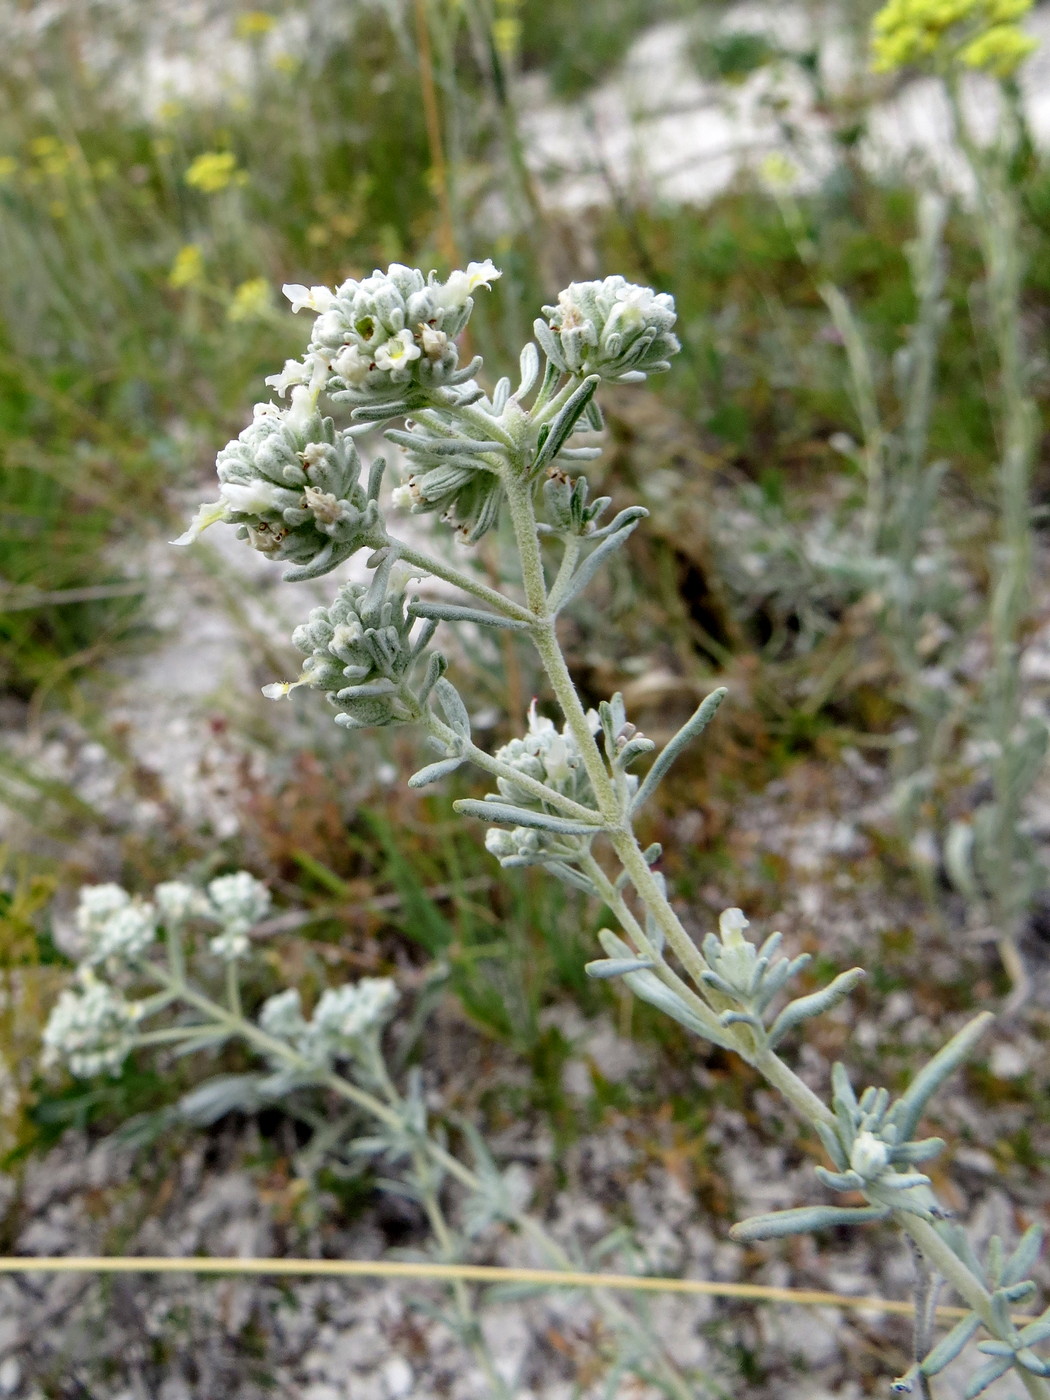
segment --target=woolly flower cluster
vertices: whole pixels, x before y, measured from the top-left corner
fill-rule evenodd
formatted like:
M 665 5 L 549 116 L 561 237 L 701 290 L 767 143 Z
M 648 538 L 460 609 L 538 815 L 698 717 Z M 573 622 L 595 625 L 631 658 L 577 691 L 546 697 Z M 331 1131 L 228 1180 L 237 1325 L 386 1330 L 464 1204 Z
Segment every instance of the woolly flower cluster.
M 265 1033 L 292 1046 L 315 1068 L 323 1068 L 340 1059 L 360 1059 L 389 1018 L 399 997 L 394 982 L 385 978 L 364 978 L 358 982 L 323 992 L 309 1021 L 303 1015 L 299 990 L 288 989 L 268 999 L 260 1010 L 259 1025 Z
M 105 1073 L 117 1075 L 133 1045 L 140 1009 L 85 967 L 79 970 L 76 987 L 64 990 L 52 1011 L 43 1034 L 45 1068 L 64 1062 L 75 1076 L 85 1078 Z
M 907 65 L 949 65 L 956 62 L 970 68 L 985 70 L 1001 78 L 1010 77 L 1037 45 L 1035 40 L 1025 33 L 1018 22 L 1031 10 L 1031 0 L 889 0 L 873 21 L 874 70 L 886 73 Z
M 208 942 L 213 953 L 227 961 L 233 961 L 246 955 L 250 947 L 248 935 L 252 926 L 265 917 L 271 906 L 270 890 L 247 872 L 241 871 L 211 880 L 208 886 L 209 905 L 208 916 L 217 920 L 223 925 L 221 932 Z
M 538 342 L 552 363 L 563 371 L 583 377 L 596 374 L 605 380 L 620 383 L 642 382 L 648 374 L 669 370 L 671 357 L 679 351 L 681 345 L 672 331 L 677 316 L 673 296 L 627 282 L 619 274 L 599 281 L 572 283 L 559 294 L 557 305 L 543 307 L 547 320 L 537 319 L 533 325 Z
M 397 264 L 360 281 L 349 279 L 336 289 L 287 285 L 283 289 L 295 312 L 305 308 L 318 313 L 304 362 L 287 361 L 283 373 L 268 380 L 281 394 L 294 385 L 323 383 L 335 398 L 359 407 L 398 403 L 425 391 L 459 384 L 469 379 L 477 365 L 459 369 L 455 338 L 464 330 L 473 308 L 472 293 L 501 275 L 488 259 L 482 263 L 470 263 L 466 271 L 455 271 L 442 283 L 432 271 L 426 279 L 420 270 Z
M 84 965 L 105 963 L 115 971 L 140 959 L 155 940 L 159 922 L 170 928 L 197 917 L 221 926 L 221 932 L 209 941 L 212 952 L 225 958 L 238 958 L 248 951 L 248 930 L 269 912 L 271 898 L 268 888 L 245 871 L 212 879 L 205 893 L 182 881 L 164 882 L 156 887 L 152 903 L 135 899 L 120 886 L 112 883 L 83 887 L 74 921 L 85 942 Z
M 318 607 L 292 634 L 293 643 L 306 656 L 300 681 L 263 687 L 268 698 L 278 699 L 300 684 L 308 684 L 324 691 L 329 702 L 339 710 L 335 722 L 349 728 L 381 726 L 409 721 L 416 715 L 404 702 L 405 677 L 433 629 L 425 631 L 415 643 L 409 635 L 416 620 L 411 616 L 401 587 L 387 587 L 390 570 L 380 567 L 370 584 L 345 584 L 329 607 Z
M 157 911 L 151 903 L 134 900 L 122 887 L 111 883 L 86 887 L 82 890 L 75 918 L 76 926 L 86 941 L 85 962 L 90 965 L 105 962 L 124 962 L 140 956 L 156 937 Z
M 175 543 L 190 544 L 208 525 L 221 521 L 238 525 L 238 534 L 266 556 L 293 564 L 289 578 L 313 577 L 330 570 L 366 544 L 379 523 L 378 504 L 360 483 L 361 462 L 351 437 L 316 410 L 316 391 L 301 386 L 293 392 L 291 407 L 284 409 L 272 403 L 256 405 L 253 422 L 219 452 L 216 463 L 220 485 L 218 502 L 202 505 L 192 525 Z
M 542 783 L 584 805 L 594 805 L 594 794 L 576 742 L 567 725 L 559 732 L 551 720 L 537 714 L 535 699 L 528 712 L 528 730 L 524 737 L 513 739 L 496 751 L 495 757 L 524 775 Z M 511 867 L 569 859 L 579 853 L 579 837 L 566 837 L 538 828 L 518 826 L 508 831 L 492 827 L 486 834 L 486 848 L 505 866 Z M 501 800 L 528 811 L 547 812 L 551 810 L 527 789 L 507 777 L 498 777 L 498 794 L 489 794 L 489 800 Z M 596 733 L 599 727 L 598 716 L 591 711 L 587 717 Z

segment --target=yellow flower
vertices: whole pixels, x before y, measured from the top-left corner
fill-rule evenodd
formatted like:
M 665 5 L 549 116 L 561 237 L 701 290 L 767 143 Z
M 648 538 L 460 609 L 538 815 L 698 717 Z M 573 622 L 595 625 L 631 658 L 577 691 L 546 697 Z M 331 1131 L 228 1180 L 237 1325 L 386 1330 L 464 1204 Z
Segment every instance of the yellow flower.
M 202 251 L 197 244 L 188 244 L 179 249 L 168 275 L 168 283 L 171 287 L 179 289 L 197 286 L 204 280 L 205 270 Z
M 958 56 L 961 63 L 971 68 L 982 69 L 1002 78 L 1010 77 L 1019 66 L 1037 47 L 1037 40 L 1024 33 L 1017 25 L 1005 24 L 995 26 L 971 41 L 960 50 Z
M 270 284 L 266 278 L 258 277 L 243 282 L 236 289 L 227 311 L 227 320 L 236 323 L 259 319 L 269 311 L 272 305 Z
M 492 23 L 492 33 L 493 43 L 500 56 L 506 60 L 511 60 L 516 54 L 519 47 L 521 33 L 521 22 L 516 16 L 511 15 L 495 18 Z
M 286 52 L 279 52 L 271 60 L 272 67 L 277 71 L 287 75 L 292 75 L 299 71 L 299 61 L 293 54 Z
M 1002 78 L 1010 76 L 1037 45 L 1017 24 L 1031 8 L 1032 0 L 888 0 L 873 21 L 873 68 L 879 72 L 888 72 L 904 66 L 929 64 L 942 69 L 955 63 L 986 70 Z
M 780 152 L 774 152 L 764 158 L 760 166 L 760 173 L 763 179 L 771 186 L 778 189 L 786 189 L 795 183 L 799 177 L 799 169 L 795 164 Z
M 195 158 L 184 176 L 185 183 L 206 193 L 218 192 L 229 186 L 241 172 L 238 172 L 236 156 L 231 152 L 205 152 Z
M 0 182 L 5 182 L 11 179 L 18 171 L 18 163 L 15 158 L 8 156 L 0 156 Z
M 28 146 L 29 153 L 40 160 L 61 151 L 61 144 L 56 137 L 46 135 L 30 139 Z
M 270 31 L 275 25 L 276 21 L 272 15 L 263 11 L 249 11 L 239 15 L 235 23 L 235 33 L 238 38 L 249 38 L 263 35 Z

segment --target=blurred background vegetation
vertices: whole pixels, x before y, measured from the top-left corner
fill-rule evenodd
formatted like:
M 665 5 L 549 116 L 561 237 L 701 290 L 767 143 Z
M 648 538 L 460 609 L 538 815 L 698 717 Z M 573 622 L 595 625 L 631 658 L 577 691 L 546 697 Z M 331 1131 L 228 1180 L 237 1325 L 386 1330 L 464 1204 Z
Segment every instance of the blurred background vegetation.
M 867 333 L 885 413 L 896 413 L 891 365 L 915 310 L 905 248 L 915 226 L 915 185 L 862 159 L 871 101 L 891 93 L 867 74 L 862 38 L 872 7 L 844 0 L 840 29 L 856 41 L 852 81 L 828 87 L 813 39 L 784 47 L 774 29 L 726 27 L 726 7 L 694 0 L 392 0 L 376 3 L 199 6 L 199 47 L 181 56 L 159 3 L 139 5 L 13 6 L 5 20 L 0 116 L 0 787 L 6 845 L 0 896 L 1 1035 L 8 1068 L 6 1160 L 23 1161 L 71 1123 L 107 1128 L 193 1082 L 192 1062 L 164 1081 L 142 1066 L 106 1087 L 45 1083 L 34 1074 L 34 1030 L 66 963 L 48 905 L 67 910 L 78 881 L 115 878 L 145 892 L 154 880 L 248 865 L 308 921 L 273 936 L 274 976 L 318 983 L 331 971 L 392 971 L 530 1072 L 482 1106 L 497 1122 L 534 1108 L 568 1137 L 585 1125 L 565 1101 L 560 1071 L 572 1047 L 546 1009 L 570 999 L 674 1051 L 677 1033 L 582 977 L 598 913 L 533 871 L 500 883 L 474 832 L 452 819 L 449 792 L 422 799 L 389 783 L 412 759 L 411 741 L 346 743 L 323 714 L 273 720 L 253 685 L 204 703 L 212 765 L 230 769 L 226 823 L 187 809 L 141 758 L 120 707 L 172 633 L 151 602 L 151 579 L 223 443 L 245 424 L 263 381 L 304 338 L 279 295 L 282 282 L 334 283 L 396 260 L 443 270 L 491 255 L 505 273 L 494 295 L 479 300 L 471 332 L 494 377 L 510 366 L 539 306 L 570 279 L 618 272 L 676 295 L 684 353 L 670 376 L 613 398 L 601 488 L 651 507 L 651 528 L 634 537 L 630 567 L 582 609 L 566 635 L 588 700 L 625 685 L 630 713 L 659 739 L 717 682 L 735 697 L 654 818 L 654 838 L 667 837 L 669 877 L 699 923 L 730 902 L 761 920 L 783 908 L 792 868 L 736 829 L 739 810 L 774 783 L 815 807 L 838 799 L 812 775 L 885 767 L 901 714 L 870 575 L 847 567 L 863 489 L 856 466 L 835 444 L 857 430 L 842 354 L 819 284 L 840 286 Z M 808 262 L 754 156 L 712 197 L 669 200 L 600 165 L 601 200 L 557 200 L 530 147 L 528 111 L 545 102 L 593 116 L 633 44 L 664 24 L 693 74 L 729 101 L 759 74 L 771 75 L 765 109 L 781 154 L 805 167 L 805 148 L 776 82 L 786 63 L 826 137 L 832 156 L 794 197 Z M 970 587 L 985 586 L 996 444 L 980 382 L 987 369 L 972 288 L 980 267 L 963 214 L 949 219 L 949 309 L 930 453 L 949 462 L 944 513 Z M 231 647 L 256 648 L 260 681 L 280 673 L 287 632 L 245 615 L 240 584 L 217 555 L 165 564 L 154 592 L 191 585 L 229 603 Z M 889 891 L 948 938 L 960 915 L 940 871 L 923 881 L 891 824 L 856 877 L 874 900 Z M 1050 165 L 1031 145 L 1014 177 L 1027 211 L 1028 313 L 1035 340 L 1050 315 Z M 979 950 L 957 956 L 940 1004 L 962 1008 L 1005 988 L 1000 968 Z M 921 951 L 907 919 L 886 931 L 880 990 L 908 984 Z M 677 1115 L 690 1138 L 702 1131 L 690 1088 L 671 1070 L 635 1112 Z M 509 643 L 503 670 L 524 709 L 537 680 Z M 490 709 L 504 700 L 482 664 L 460 687 Z M 622 1110 L 624 1089 L 603 1083 L 591 1116 Z

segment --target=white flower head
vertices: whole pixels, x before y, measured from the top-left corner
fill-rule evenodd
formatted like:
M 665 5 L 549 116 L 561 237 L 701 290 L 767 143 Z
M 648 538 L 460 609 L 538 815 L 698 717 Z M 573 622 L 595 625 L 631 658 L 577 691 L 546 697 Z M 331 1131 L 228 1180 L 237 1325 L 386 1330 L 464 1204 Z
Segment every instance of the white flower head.
M 122 962 L 136 959 L 152 944 L 156 936 L 157 916 L 154 906 L 146 902 L 134 901 L 115 912 L 89 936 L 88 962 L 97 963 L 113 960 Z
M 65 1062 L 74 1076 L 87 1078 L 106 1073 L 116 1076 L 133 1045 L 134 1030 L 141 1015 L 141 1006 L 130 1003 L 107 983 L 99 979 L 86 967 L 78 973 L 77 985 L 62 992 L 50 1015 L 43 1034 L 45 1068 Z
M 212 953 L 228 962 L 233 962 L 246 956 L 250 951 L 251 944 L 248 936 L 251 926 L 249 920 L 235 919 L 226 925 L 222 932 L 209 940 L 209 947 Z
M 331 365 L 333 372 L 354 387 L 360 387 L 365 381 L 372 367 L 372 357 L 365 353 L 355 343 L 346 346 L 335 355 Z
M 124 888 L 114 883 L 86 886 L 81 889 L 78 907 L 75 916 L 76 927 L 83 935 L 90 936 L 102 928 L 115 913 L 131 904 L 131 896 Z
M 289 988 L 269 998 L 260 1009 L 259 1018 L 260 1028 L 268 1035 L 294 1044 L 306 1029 L 306 1021 L 302 1014 L 300 993 L 297 988 Z
M 724 910 L 719 918 L 719 929 L 722 940 L 726 947 L 746 945 L 747 941 L 742 931 L 750 926 L 749 922 L 740 909 L 735 907 Z
M 188 919 L 208 914 L 210 910 L 208 899 L 197 888 L 183 881 L 170 881 L 159 884 L 154 891 L 153 898 L 162 920 L 167 923 L 182 923 Z
M 240 871 L 233 874 L 217 877 L 208 884 L 208 893 L 213 909 L 213 916 L 225 923 L 244 921 L 250 925 L 264 918 L 271 905 L 270 890 L 247 871 Z
M 395 376 L 400 375 L 407 377 L 411 363 L 421 357 L 421 350 L 415 343 L 412 332 L 406 328 L 398 332 L 376 348 L 374 358 L 375 367 L 379 370 L 388 372 Z
M 449 339 L 448 335 L 443 331 L 424 324 L 420 331 L 420 338 L 423 352 L 429 359 L 440 360 L 445 354 Z
M 377 1032 L 388 1019 L 398 999 L 397 986 L 388 978 L 363 978 L 359 982 L 323 992 L 313 1013 L 311 1031 L 332 1055 L 351 1053 L 367 1037 Z
M 290 301 L 293 314 L 305 308 L 320 314 L 329 310 L 336 294 L 329 288 L 322 286 L 307 287 L 301 284 L 285 284 L 282 288 L 283 295 Z
M 220 484 L 220 497 L 230 511 L 251 515 L 258 515 L 271 510 L 280 509 L 291 503 L 294 496 L 262 478 L 256 478 L 248 482 L 227 481 Z
M 487 289 L 491 288 L 491 283 L 502 275 L 489 258 L 482 262 L 470 262 L 466 271 L 452 271 L 444 285 L 435 289 L 434 296 L 439 305 L 450 308 L 463 306 L 478 287 L 483 286 Z
M 888 1145 L 866 1128 L 857 1134 L 850 1153 L 850 1168 L 867 1181 L 874 1180 L 884 1172 L 890 1161 L 890 1149 Z

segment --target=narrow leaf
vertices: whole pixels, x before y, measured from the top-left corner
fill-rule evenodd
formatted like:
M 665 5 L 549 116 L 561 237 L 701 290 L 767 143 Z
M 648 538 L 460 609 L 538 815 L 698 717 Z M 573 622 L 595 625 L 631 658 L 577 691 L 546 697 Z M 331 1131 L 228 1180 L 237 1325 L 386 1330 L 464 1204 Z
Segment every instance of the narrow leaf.
M 538 376 L 540 367 L 539 354 L 534 343 L 530 341 L 526 343 L 521 352 L 519 361 L 520 371 L 520 382 L 517 397 L 521 400 L 528 395 Z
M 928 1101 L 947 1079 L 967 1058 L 994 1018 L 991 1012 L 982 1012 L 959 1031 L 933 1058 L 919 1073 L 893 1107 L 893 1116 L 898 1128 L 900 1140 L 906 1140 L 912 1137 Z
M 1007 1262 L 1002 1273 L 1001 1282 L 1006 1285 L 1021 1281 L 1027 1277 L 1041 1252 L 1044 1238 L 1043 1226 L 1036 1224 L 1026 1230 Z
M 486 821 L 545 830 L 564 835 L 596 835 L 603 830 L 602 826 L 555 816 L 549 814 L 498 802 L 473 799 L 462 799 L 452 804 L 457 812 Z
M 417 789 L 448 776 L 458 768 L 465 760 L 460 757 L 452 757 L 435 762 L 422 768 L 411 775 L 406 782 L 409 788 Z
M 921 1369 L 924 1375 L 931 1376 L 937 1374 L 958 1357 L 980 1327 L 980 1318 L 975 1314 L 971 1314 L 955 1325 L 923 1359 L 921 1363 Z
M 625 975 L 627 973 L 651 969 L 654 965 L 650 959 L 635 958 L 593 960 L 585 964 L 585 973 L 594 980 L 606 980 Z
M 768 1041 L 770 1048 L 775 1047 L 786 1033 L 802 1022 L 825 1012 L 844 1000 L 865 976 L 864 969 L 854 968 L 840 974 L 826 987 L 817 992 L 791 1001 L 777 1016 L 768 1032 Z
M 632 813 L 638 812 L 652 794 L 684 748 L 702 733 L 717 711 L 728 692 L 725 687 L 719 687 L 705 698 L 691 717 L 667 744 L 656 759 L 638 790 L 632 802 Z
M 434 683 L 434 691 L 448 724 L 461 738 L 469 739 L 471 730 L 468 712 L 458 692 L 452 684 L 442 676 Z
M 640 516 L 630 522 L 616 533 L 606 538 L 593 550 L 576 571 L 558 602 L 559 610 L 584 590 L 601 567 L 616 549 L 621 547 L 639 523 Z
M 584 380 L 568 399 L 551 424 L 550 431 L 534 458 L 533 471 L 537 472 L 554 459 L 573 431 L 579 419 L 586 409 L 600 382 L 600 376 L 591 375 Z
M 412 615 L 421 618 L 455 622 L 470 622 L 478 625 L 511 630 L 523 630 L 528 626 L 524 621 L 459 605 L 419 600 L 414 600 L 410 605 L 409 610 Z
M 884 1218 L 889 1213 L 886 1207 L 845 1207 L 815 1206 L 787 1210 L 749 1218 L 732 1226 L 729 1232 L 730 1237 L 738 1242 L 746 1243 L 777 1238 L 850 1224 L 866 1223 Z

